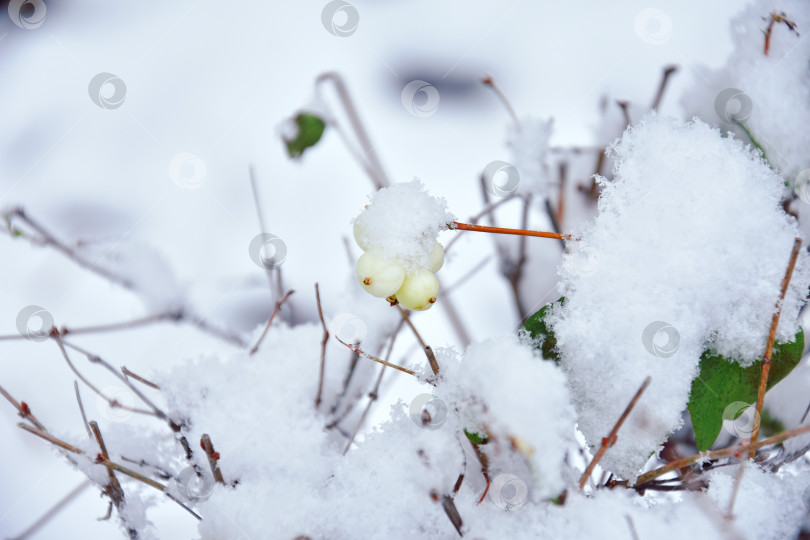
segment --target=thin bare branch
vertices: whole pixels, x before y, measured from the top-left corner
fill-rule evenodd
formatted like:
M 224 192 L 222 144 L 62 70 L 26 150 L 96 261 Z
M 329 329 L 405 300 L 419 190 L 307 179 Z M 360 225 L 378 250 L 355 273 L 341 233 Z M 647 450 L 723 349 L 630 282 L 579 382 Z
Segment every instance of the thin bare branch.
M 415 376 L 415 372 L 394 364 L 392 364 L 386 361 L 371 355 L 364 352 L 358 348 L 351 345 L 341 340 L 338 336 L 334 336 L 338 341 L 349 349 L 357 354 L 361 357 L 371 360 L 405 373 Z
M 321 357 L 317 392 L 315 400 L 315 407 L 318 408 L 321 402 L 324 379 L 325 371 L 325 361 L 327 344 L 330 334 L 328 330 L 324 319 L 322 307 L 319 290 L 319 284 L 315 283 L 316 300 L 317 304 L 319 318 L 323 329 L 323 335 L 321 345 Z
M 428 353 L 429 347 L 424 341 L 416 328 L 413 324 L 406 310 L 402 308 L 399 304 L 395 304 L 405 322 L 414 334 L 425 353 L 434 375 L 438 375 L 439 371 L 439 367 L 434 356 L 432 354 L 432 349 L 430 353 Z
M 670 78 L 679 68 L 675 65 L 667 65 L 664 69 L 659 87 L 652 103 L 651 108 L 653 110 L 657 110 L 662 100 Z
M 50 508 L 45 513 L 26 529 L 18 535 L 9 540 L 26 540 L 30 538 L 61 511 L 65 508 L 75 499 L 88 487 L 93 484 L 89 479 L 85 479 Z
M 78 405 L 81 415 L 83 424 L 87 432 L 89 438 L 92 438 L 93 436 L 90 429 L 83 405 L 79 389 L 78 382 L 74 379 L 74 389 Z
M 160 390 L 160 386 L 155 383 L 150 381 L 128 369 L 126 366 L 122 366 L 121 369 L 122 373 L 127 377 L 130 377 L 156 390 Z
M 580 490 L 582 489 L 596 466 L 610 447 L 614 445 L 617 439 L 617 434 L 622 425 L 635 406 L 639 399 L 651 382 L 651 377 L 648 376 L 643 382 L 620 417 L 607 437 L 602 439 L 601 446 L 581 477 L 579 483 Z
M 26 402 L 19 402 L 12 397 L 1 385 L 0 387 L 0 394 L 8 400 L 17 410 L 20 417 L 32 423 L 35 427 L 44 432 L 47 432 L 44 426 L 33 414 L 30 408 Z
M 382 379 L 386 370 L 385 364 L 380 371 L 372 391 L 368 394 L 369 400 L 348 441 L 343 453 L 345 455 L 349 450 L 366 419 L 373 404 L 378 398 L 378 394 Z M 404 318 L 399 324 L 391 336 L 385 357 L 386 362 L 389 360 L 397 337 L 404 323 Z
M 360 143 L 363 153 L 368 159 L 370 167 L 365 167 L 377 189 L 387 187 L 390 183 L 380 160 L 355 106 L 342 77 L 336 72 L 327 72 L 317 76 L 315 84 L 318 89 L 324 82 L 331 82 L 335 88 L 338 96 L 345 111 L 356 137 Z
M 661 467 L 643 474 L 638 477 L 636 485 L 641 486 L 650 481 L 670 472 L 678 470 L 698 462 L 703 462 L 708 460 L 735 457 L 739 457 L 745 452 L 755 451 L 763 447 L 780 443 L 793 437 L 801 435 L 810 431 L 810 425 L 806 425 L 795 429 L 783 432 L 779 434 L 757 442 L 738 445 L 696 454 L 675 460 Z
M 224 485 L 225 484 L 223 476 L 218 464 L 220 457 L 219 453 L 215 451 L 213 444 L 208 434 L 203 434 L 201 438 L 201 444 L 206 455 L 214 478 L 216 482 Z
M 294 290 L 289 290 L 281 299 L 276 305 L 275 309 L 271 315 L 265 328 L 254 346 L 249 350 L 249 355 L 254 355 L 257 351 L 268 332 L 275 318 L 276 317 L 285 301 L 289 298 L 290 295 L 294 293 Z
M 482 78 L 482 83 L 491 88 L 496 95 L 507 110 L 510 116 L 515 123 L 516 127 L 520 128 L 521 124 L 510 101 L 492 76 L 486 76 Z

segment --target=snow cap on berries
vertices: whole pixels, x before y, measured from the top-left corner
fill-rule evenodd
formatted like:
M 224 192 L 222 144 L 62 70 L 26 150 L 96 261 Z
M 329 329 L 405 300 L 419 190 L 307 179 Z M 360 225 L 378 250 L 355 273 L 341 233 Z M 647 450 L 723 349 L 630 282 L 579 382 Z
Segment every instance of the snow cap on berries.
M 423 269 L 431 269 L 430 255 L 437 241 L 438 233 L 456 218 L 448 211 L 445 199 L 429 195 L 425 190 L 423 185 L 417 178 L 409 182 L 398 183 L 382 189 L 371 195 L 368 207 L 354 221 L 355 238 L 360 246 L 365 250 L 402 265 L 407 274 L 412 275 Z

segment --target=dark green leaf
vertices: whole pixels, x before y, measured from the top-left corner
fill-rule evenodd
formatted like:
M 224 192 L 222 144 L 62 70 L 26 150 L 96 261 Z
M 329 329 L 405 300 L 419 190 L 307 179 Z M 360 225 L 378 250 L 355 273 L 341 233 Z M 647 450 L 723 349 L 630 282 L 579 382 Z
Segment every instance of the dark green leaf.
M 713 445 L 722 427 L 724 410 L 736 402 L 751 404 L 756 402 L 762 366 L 762 359 L 746 368 L 719 355 L 706 351 L 701 357 L 698 377 L 693 380 L 688 406 L 699 451 L 705 451 Z M 804 338 L 801 329 L 792 343 L 775 344 L 767 385 L 769 389 L 789 374 L 801 359 L 804 348 Z M 746 408 L 738 408 L 730 419 L 736 419 Z
M 527 319 L 523 326 L 530 336 L 532 340 L 539 344 L 543 358 L 560 362 L 559 354 L 556 348 L 557 342 L 556 338 L 545 322 L 545 318 L 550 308 L 556 304 L 562 305 L 565 300 L 564 296 L 556 302 L 552 304 L 548 304 Z
M 298 158 L 303 154 L 306 149 L 311 147 L 318 143 L 325 129 L 326 124 L 320 117 L 311 114 L 301 113 L 296 116 L 294 120 L 297 130 L 296 135 L 292 138 L 284 138 L 289 156 L 294 159 Z

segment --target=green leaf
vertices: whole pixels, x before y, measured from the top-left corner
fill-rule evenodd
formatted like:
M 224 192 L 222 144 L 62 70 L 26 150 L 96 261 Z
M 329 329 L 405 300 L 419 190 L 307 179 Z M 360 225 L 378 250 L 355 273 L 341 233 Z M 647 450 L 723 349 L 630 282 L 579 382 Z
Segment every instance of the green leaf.
M 306 149 L 311 147 L 318 143 L 325 129 L 326 125 L 324 121 L 319 117 L 311 114 L 301 113 L 296 116 L 294 120 L 297 130 L 297 132 L 294 138 L 283 138 L 290 158 L 297 159 L 302 155 Z
M 472 443 L 477 445 L 484 444 L 488 441 L 488 436 L 485 434 L 481 434 L 474 432 L 468 432 L 465 427 L 464 432 L 466 436 L 470 441 Z
M 558 363 L 560 359 L 559 354 L 556 348 L 557 342 L 556 338 L 545 322 L 545 317 L 552 306 L 557 304 L 562 305 L 566 299 L 562 296 L 558 301 L 552 304 L 548 304 L 527 319 L 523 326 L 530 336 L 533 341 L 538 342 L 543 358 L 549 360 L 553 360 Z
M 705 451 L 713 445 L 722 428 L 724 411 L 736 401 L 751 405 L 756 402 L 762 367 L 762 359 L 746 368 L 710 351 L 705 351 L 701 357 L 698 377 L 693 380 L 688 405 L 696 440 L 698 451 Z M 800 330 L 793 342 L 775 345 L 766 389 L 769 389 L 789 374 L 800 361 L 804 348 L 804 331 Z M 735 407 L 729 419 L 737 419 L 746 407 Z

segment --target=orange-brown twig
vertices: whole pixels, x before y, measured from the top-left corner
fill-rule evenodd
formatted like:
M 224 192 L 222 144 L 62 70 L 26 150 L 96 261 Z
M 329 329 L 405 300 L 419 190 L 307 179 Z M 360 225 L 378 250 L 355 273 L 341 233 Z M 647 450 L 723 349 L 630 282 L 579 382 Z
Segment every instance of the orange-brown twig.
M 783 23 L 787 26 L 789 30 L 793 32 L 798 36 L 799 34 L 796 23 L 787 18 L 786 12 L 775 13 L 777 12 L 773 12 L 770 14 L 768 26 L 764 32 L 765 36 L 764 49 L 764 56 L 769 54 L 771 34 L 775 23 Z
M 579 483 L 580 490 L 582 489 L 596 466 L 602 458 L 605 453 L 610 447 L 614 445 L 617 439 L 617 433 L 620 428 L 636 404 L 643 393 L 649 385 L 652 377 L 648 376 L 644 381 L 616 423 L 608 436 L 602 439 L 601 446 L 581 477 Z
M 789 431 L 786 431 L 774 436 L 755 443 L 743 444 L 696 454 L 675 460 L 659 468 L 640 475 L 636 481 L 636 485 L 640 486 L 657 478 L 667 473 L 678 470 L 700 461 L 741 456 L 743 452 L 751 451 L 755 451 L 763 447 L 780 443 L 790 438 L 810 432 L 810 425 L 806 425 Z
M 796 238 L 794 243 L 789 262 L 788 267 L 782 282 L 780 297 L 773 315 L 765 352 L 763 359 L 761 375 L 757 398 L 753 429 L 751 437 L 751 442 L 756 443 L 759 435 L 761 414 L 766 390 L 774 344 L 777 328 L 781 313 L 783 303 L 798 257 L 802 242 L 801 238 Z M 753 458 L 754 453 L 753 451 L 749 454 L 749 458 Z
M 458 222 L 453 222 L 448 224 L 449 230 L 461 230 L 499 234 L 508 234 L 522 236 L 527 236 L 560 239 L 570 239 L 572 236 L 557 233 L 519 229 L 515 229 L 475 225 Z

